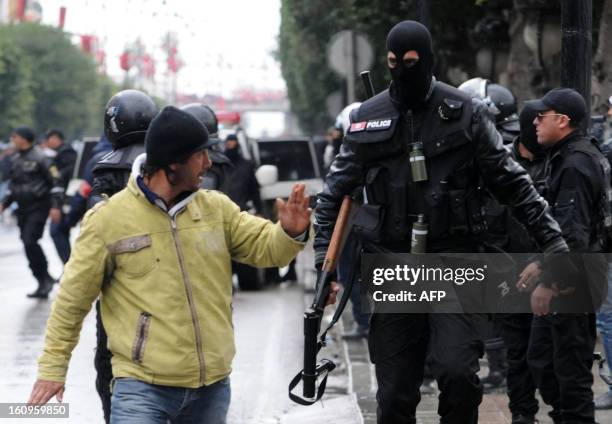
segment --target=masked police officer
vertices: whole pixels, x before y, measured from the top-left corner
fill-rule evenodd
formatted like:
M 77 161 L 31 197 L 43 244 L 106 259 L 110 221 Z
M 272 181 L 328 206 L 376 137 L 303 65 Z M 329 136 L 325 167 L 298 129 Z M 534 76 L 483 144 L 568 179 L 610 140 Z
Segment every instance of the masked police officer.
M 528 176 L 510 157 L 483 103 L 454 88 L 435 80 L 432 75 L 434 57 L 431 36 L 426 27 L 414 21 L 402 21 L 390 31 L 387 38 L 387 64 L 393 80 L 390 88 L 365 102 L 351 114 L 351 124 L 340 152 L 333 163 L 317 202 L 316 217 L 315 261 L 318 268 L 322 264 L 343 196 L 350 193 L 358 186 L 365 185 L 370 212 L 363 215 L 379 217 L 377 224 L 359 226 L 371 230 L 361 238 L 366 252 L 375 240 L 388 251 L 409 252 L 411 227 L 419 214 L 424 215 L 429 227 L 427 246 L 429 252 L 474 252 L 485 229 L 478 200 L 478 182 L 481 177 L 501 203 L 513 205 L 515 215 L 527 228 L 545 252 L 566 252 L 567 248 L 558 226 L 547 211 L 547 205 L 534 189 Z M 478 407 L 482 398 L 482 389 L 476 374 L 482 346 L 473 315 L 460 314 L 373 314 L 369 340 L 371 360 L 375 363 L 378 386 L 378 422 L 383 423 L 414 423 L 427 346 L 430 340 L 432 368 L 441 391 L 438 411 L 444 423 L 476 423 Z M 414 167 L 410 161 L 411 150 L 422 151 L 426 167 Z
M 112 151 L 103 157 L 93 169 L 93 179 L 92 190 L 88 198 L 88 203 L 90 207 L 102 200 L 104 196 L 111 196 L 125 188 L 130 176 L 133 162 L 141 154 L 145 152 L 144 138 L 151 120 L 157 115 L 158 109 L 153 100 L 143 92 L 136 90 L 124 90 L 114 95 L 106 105 L 104 120 L 104 132 L 113 147 Z M 97 335 L 97 345 L 94 363 L 97 371 L 96 388 L 101 399 L 106 423 L 110 421 L 110 384 L 112 379 L 111 354 L 107 347 L 107 336 L 100 317 L 100 302 L 96 301 Z

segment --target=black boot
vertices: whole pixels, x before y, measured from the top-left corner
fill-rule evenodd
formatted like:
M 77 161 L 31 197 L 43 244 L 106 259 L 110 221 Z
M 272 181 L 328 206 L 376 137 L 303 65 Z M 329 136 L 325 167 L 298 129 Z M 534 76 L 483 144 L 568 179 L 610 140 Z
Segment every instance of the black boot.
M 55 281 L 52 277 L 47 274 L 46 276 L 39 279 L 38 282 L 38 286 L 37 290 L 31 293 L 27 294 L 27 297 L 32 298 L 47 299 L 50 291 L 52 290 L 53 285 Z

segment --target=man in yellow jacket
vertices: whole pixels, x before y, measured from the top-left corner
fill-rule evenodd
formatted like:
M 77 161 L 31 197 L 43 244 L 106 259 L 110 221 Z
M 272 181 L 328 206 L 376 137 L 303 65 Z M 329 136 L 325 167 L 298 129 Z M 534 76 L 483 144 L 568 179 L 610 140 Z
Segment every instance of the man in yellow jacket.
M 28 403 L 42 405 L 55 395 L 61 402 L 70 355 L 78 341 L 81 325 L 94 300 L 100 295 L 102 319 L 107 332 L 114 378 L 110 423 L 137 423 L 196 422 L 224 423 L 230 399 L 229 375 L 235 351 L 232 318 L 231 259 L 257 267 L 285 266 L 298 254 L 307 238 L 311 214 L 303 185 L 295 185 L 287 203 L 277 199 L 279 224 L 239 212 L 239 207 L 222 194 L 214 191 L 198 190 L 203 176 L 210 165 L 207 149 L 211 145 L 205 127 L 190 114 L 168 105 L 152 122 L 146 136 L 146 159 L 143 167 L 132 175 L 127 188 L 90 210 L 85 217 L 72 255 L 64 271 L 59 292 L 47 325 L 44 351 L 39 360 L 38 377 Z M 328 299 L 335 302 L 335 293 Z

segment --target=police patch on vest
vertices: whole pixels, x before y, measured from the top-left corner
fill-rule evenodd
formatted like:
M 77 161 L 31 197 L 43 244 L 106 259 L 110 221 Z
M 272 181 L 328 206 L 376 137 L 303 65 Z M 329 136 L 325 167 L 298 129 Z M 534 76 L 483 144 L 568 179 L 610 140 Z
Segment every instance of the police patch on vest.
M 352 123 L 349 128 L 349 133 L 364 131 L 366 128 L 367 122 L 365 121 L 360 122 Z
M 380 119 L 376 120 L 373 120 L 367 121 L 366 127 L 366 131 L 371 131 L 386 130 L 390 128 L 392 123 L 392 119 Z

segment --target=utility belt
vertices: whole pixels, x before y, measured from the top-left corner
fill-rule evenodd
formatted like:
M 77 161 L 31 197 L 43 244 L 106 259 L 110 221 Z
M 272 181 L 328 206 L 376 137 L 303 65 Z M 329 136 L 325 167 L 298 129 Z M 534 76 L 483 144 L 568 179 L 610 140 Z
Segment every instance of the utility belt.
M 397 215 L 389 217 L 387 208 L 383 205 L 369 204 L 362 205 L 355 215 L 354 220 L 353 232 L 363 243 L 375 246 L 385 246 L 393 251 L 419 253 L 449 251 L 464 248 L 468 250 L 482 242 L 482 236 L 486 231 L 486 222 L 482 213 L 482 208 L 474 202 L 473 209 L 457 205 L 447 210 L 434 210 L 432 215 L 408 213 L 401 216 Z M 466 202 L 457 201 L 458 205 Z M 454 197 L 461 201 L 462 197 Z

